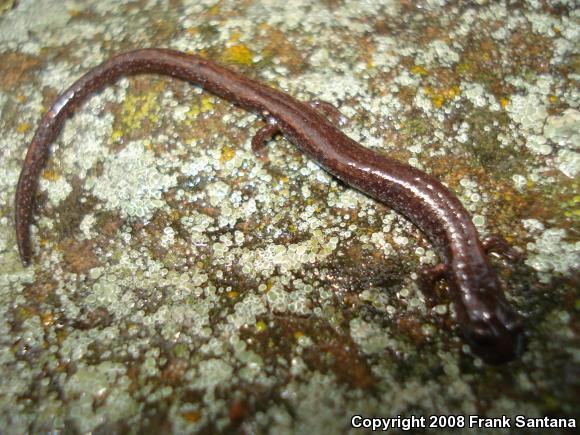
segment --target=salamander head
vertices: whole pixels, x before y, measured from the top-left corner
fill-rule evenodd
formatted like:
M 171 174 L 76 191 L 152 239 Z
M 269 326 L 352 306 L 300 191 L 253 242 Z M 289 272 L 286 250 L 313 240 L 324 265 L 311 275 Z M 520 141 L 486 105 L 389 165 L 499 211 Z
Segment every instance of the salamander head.
M 465 334 L 466 339 L 470 346 L 473 353 L 489 364 L 501 364 L 509 361 L 520 355 L 525 350 L 525 339 L 521 320 L 514 323 L 504 324 L 496 318 L 484 323 L 478 323 L 469 326 Z
M 466 313 L 466 321 L 463 325 L 462 329 L 466 340 L 470 346 L 473 353 L 489 364 L 501 364 L 513 359 L 525 351 L 525 340 L 522 319 L 509 304 L 500 289 L 496 279 L 492 279 L 488 284 L 475 295 L 479 300 L 470 304 L 472 308 Z

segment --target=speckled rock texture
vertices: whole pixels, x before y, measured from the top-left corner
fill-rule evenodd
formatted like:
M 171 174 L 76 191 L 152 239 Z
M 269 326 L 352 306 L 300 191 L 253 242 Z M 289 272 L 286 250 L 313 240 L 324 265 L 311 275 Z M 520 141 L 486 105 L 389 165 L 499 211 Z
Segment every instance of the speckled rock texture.
M 580 162 L 580 13 L 574 1 L 352 1 L 78 0 L 0 1 L 0 428 L 3 433 L 62 431 L 66 433 L 359 433 L 350 426 L 352 415 L 391 417 L 416 415 L 576 417 L 580 406 L 579 278 Z M 34 260 L 28 269 L 20 264 L 14 233 L 14 193 L 24 154 L 42 113 L 73 80 L 116 53 L 156 45 L 201 54 L 305 101 L 319 99 L 331 102 L 349 119 L 343 130 L 359 143 L 435 175 L 455 192 L 470 212 L 481 235 L 499 233 L 526 255 L 518 264 L 493 259 L 507 296 L 527 320 L 528 350 L 519 360 L 494 368 L 475 358 L 459 336 L 444 283 L 437 288 L 435 307 L 428 304 L 417 283 L 420 268 L 437 263 L 437 255 L 422 234 L 401 216 L 332 178 L 280 136 L 269 144 L 269 162 L 254 157 L 249 141 L 265 121 L 188 83 L 151 75 L 124 78 L 89 100 L 65 123 L 41 179 L 33 229 Z M 453 433 L 474 433 L 465 425 Z

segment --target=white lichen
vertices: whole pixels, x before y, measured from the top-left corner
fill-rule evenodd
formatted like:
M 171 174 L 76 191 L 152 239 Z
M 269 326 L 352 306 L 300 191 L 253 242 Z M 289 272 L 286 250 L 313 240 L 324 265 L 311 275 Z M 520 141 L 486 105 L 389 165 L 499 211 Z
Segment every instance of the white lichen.
M 109 155 L 105 161 L 103 175 L 99 177 L 90 177 L 87 181 L 87 185 L 92 188 L 93 194 L 103 201 L 103 207 L 109 210 L 118 211 L 124 217 L 136 218 L 146 221 L 150 219 L 156 209 L 162 207 L 165 203 L 161 198 L 164 191 L 176 185 L 177 177 L 175 173 L 168 173 L 167 169 L 158 168 L 158 161 L 152 151 L 147 150 L 143 141 L 136 141 L 130 143 L 117 154 Z

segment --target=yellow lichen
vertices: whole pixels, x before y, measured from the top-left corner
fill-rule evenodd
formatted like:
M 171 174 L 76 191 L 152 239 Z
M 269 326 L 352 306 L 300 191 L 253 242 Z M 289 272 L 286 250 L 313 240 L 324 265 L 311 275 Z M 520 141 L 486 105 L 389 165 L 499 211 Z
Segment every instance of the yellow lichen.
M 428 71 L 423 67 L 418 65 L 414 65 L 411 69 L 410 72 L 413 74 L 417 74 L 423 76 L 428 75 Z
M 459 86 L 453 86 L 453 87 L 441 89 L 437 89 L 429 87 L 424 88 L 425 94 L 429 97 L 436 108 L 442 107 L 446 102 L 451 100 L 455 98 L 460 92 Z
M 435 95 L 431 97 L 433 104 L 438 108 L 442 107 L 445 101 L 444 97 L 440 95 Z
M 240 43 L 227 48 L 224 52 L 221 57 L 224 62 L 229 63 L 233 63 L 246 66 L 251 66 L 252 62 L 253 55 L 250 49 L 245 45 Z
M 186 118 L 189 123 L 194 120 L 202 113 L 208 112 L 213 110 L 214 106 L 213 101 L 213 96 L 204 96 L 199 104 L 195 104 L 191 106 L 189 110 L 186 114 Z
M 111 140 L 114 142 L 118 141 L 119 139 L 123 137 L 123 132 L 120 130 L 116 130 L 112 132 L 111 136 Z
M 16 310 L 17 318 L 18 316 L 21 320 L 25 320 L 30 318 L 33 317 L 34 313 L 31 309 L 27 307 L 19 306 Z
M 30 126 L 31 125 L 25 122 L 23 122 L 19 124 L 16 129 L 18 133 L 24 133 L 29 130 Z
M 578 208 L 578 205 L 580 205 L 580 195 L 575 195 L 577 196 L 572 197 L 572 199 L 567 202 L 568 207 L 572 208 L 570 209 L 572 210 L 567 210 L 565 213 L 566 217 L 573 218 L 575 218 L 580 217 L 580 208 Z
M 41 314 L 41 321 L 43 325 L 43 326 L 47 327 L 52 326 L 54 322 L 54 318 L 51 312 L 46 312 Z
M 263 321 L 261 320 L 256 322 L 256 329 L 258 332 L 262 332 L 266 330 L 267 328 L 267 324 Z
M 509 98 L 505 97 L 504 97 L 500 99 L 500 103 L 502 107 L 503 108 L 505 109 L 509 103 Z
M 215 16 L 219 14 L 220 8 L 219 4 L 217 4 L 209 9 L 209 13 L 211 16 Z
M 230 147 L 226 146 L 224 146 L 220 157 L 220 162 L 223 164 L 228 161 L 232 159 L 235 155 L 235 150 Z
M 0 1 L 0 15 L 12 9 L 13 8 L 15 3 L 14 0 L 2 0 L 4 1 Z
M 53 170 L 48 170 L 48 169 L 43 172 L 42 177 L 43 178 L 49 181 L 55 181 L 59 179 L 60 178 L 60 174 Z
M 464 62 L 466 63 L 461 63 L 456 66 L 456 70 L 455 68 L 457 74 L 462 75 L 468 73 L 473 69 L 473 65 L 470 63 Z
M 212 97 L 206 96 L 204 96 L 201 101 L 201 106 L 200 110 L 202 113 L 210 111 L 214 108 L 213 101 Z
M 159 115 L 160 109 L 157 101 L 158 97 L 165 85 L 163 82 L 158 82 L 153 86 L 146 93 L 137 95 L 128 94 L 123 103 L 121 114 L 121 118 L 124 125 L 130 130 L 136 130 L 142 127 L 142 123 L 147 120 L 156 123 L 159 121 Z
M 197 117 L 201 112 L 200 107 L 197 105 L 192 105 L 189 110 L 186 114 L 186 118 L 190 121 L 191 121 L 197 118 Z

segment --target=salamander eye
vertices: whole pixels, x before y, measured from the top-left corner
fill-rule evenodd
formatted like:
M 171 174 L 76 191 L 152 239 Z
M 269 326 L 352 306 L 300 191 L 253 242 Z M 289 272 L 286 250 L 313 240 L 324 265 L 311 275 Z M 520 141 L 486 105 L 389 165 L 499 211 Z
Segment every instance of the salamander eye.
M 476 343 L 484 345 L 494 342 L 495 338 L 495 334 L 489 329 L 481 326 L 478 326 L 473 329 L 471 333 L 471 337 Z

